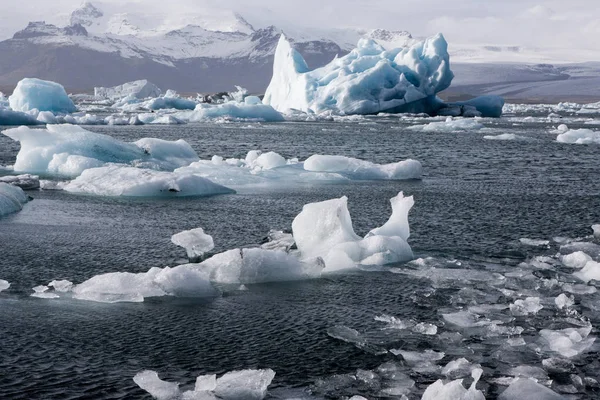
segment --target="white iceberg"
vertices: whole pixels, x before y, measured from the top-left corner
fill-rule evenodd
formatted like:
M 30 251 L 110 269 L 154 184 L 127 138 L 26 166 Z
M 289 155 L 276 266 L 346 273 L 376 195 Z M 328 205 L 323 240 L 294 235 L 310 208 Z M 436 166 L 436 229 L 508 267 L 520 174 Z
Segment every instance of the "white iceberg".
M 249 96 L 245 98 L 243 103 L 232 101 L 222 104 L 198 104 L 193 111 L 186 111 L 173 114 L 179 119 L 190 122 L 197 122 L 216 119 L 231 120 L 235 121 L 240 120 L 248 120 L 268 122 L 279 122 L 284 121 L 283 115 L 277 111 L 271 106 L 262 103 L 258 97 L 253 96 Z
M 333 111 L 340 114 L 373 114 L 381 112 L 430 112 L 439 107 L 435 94 L 449 87 L 453 76 L 449 66 L 449 59 L 446 40 L 440 34 L 406 48 L 400 48 L 387 51 L 373 40 L 361 39 L 355 49 L 345 56 L 334 60 L 326 66 L 310 71 L 302 56 L 294 49 L 283 34 L 280 38 L 275 55 L 272 79 L 266 92 L 263 102 L 282 112 L 291 109 L 299 110 L 307 113 L 321 113 L 327 111 Z
M 35 175 L 27 174 L 21 175 L 14 175 L 0 176 L 0 182 L 7 183 L 19 187 L 24 190 L 34 190 L 40 188 L 40 183 L 39 176 Z
M 391 199 L 392 209 L 392 214 L 389 220 L 382 227 L 374 229 L 363 238 L 355 234 L 347 207 L 347 197 L 304 205 L 302 212 L 294 220 L 292 224 L 293 235 L 299 250 L 303 258 L 310 258 L 321 257 L 325 263 L 325 272 L 353 268 L 359 265 L 383 265 L 407 261 L 413 258 L 413 253 L 407 242 L 409 236 L 408 213 L 414 203 L 413 197 L 405 197 L 401 191 L 397 196 Z
M 28 202 L 29 198 L 23 191 L 22 189 L 16 186 L 11 185 L 7 183 L 0 182 L 0 217 L 9 214 L 22 210 L 24 204 Z
M 0 292 L 1 292 L 8 289 L 10 287 L 10 283 L 8 281 L 0 279 Z
M 423 125 L 414 125 L 407 128 L 411 130 L 426 132 L 439 132 L 443 133 L 461 131 L 471 131 L 483 129 L 485 126 L 476 120 L 471 119 L 447 117 L 445 121 L 433 122 Z
M 74 193 L 107 196 L 157 197 L 164 196 L 174 197 L 191 196 L 207 196 L 236 193 L 235 191 L 197 175 L 171 172 L 116 165 L 85 169 L 79 176 L 64 186 L 63 190 Z
M 188 258 L 193 261 L 202 258 L 203 255 L 214 248 L 214 242 L 212 236 L 206 234 L 202 228 L 197 228 L 190 230 L 184 231 L 176 234 L 171 237 L 171 242 L 176 245 L 182 247 L 186 250 Z
M 63 86 L 57 83 L 33 78 L 23 78 L 17 85 L 13 93 L 9 98 L 9 102 L 11 110 L 26 112 L 36 109 L 40 111 L 50 111 L 54 113 L 71 113 L 77 111 L 77 109 L 72 101 L 68 96 Z
M 155 98 L 161 96 L 162 92 L 157 86 L 146 80 L 139 80 L 112 87 L 94 87 L 94 95 L 99 98 L 104 98 L 113 100 L 120 99 L 130 96 L 137 99 L 143 99 L 151 97 Z
M 589 129 L 576 129 L 572 130 L 569 130 L 563 133 L 561 133 L 557 136 L 556 141 L 561 143 L 578 144 L 600 144 L 600 131 L 593 131 Z
M 63 125 L 49 125 L 44 129 L 32 129 L 23 126 L 6 130 L 1 133 L 21 143 L 21 148 L 17 156 L 13 169 L 18 172 L 23 172 L 73 177 L 80 175 L 85 169 L 103 166 L 108 163 L 117 163 L 163 170 L 172 170 L 198 160 L 198 156 L 188 143 L 182 140 L 172 141 L 149 138 L 141 139 L 133 143 L 125 143 L 109 136 L 88 131 L 78 126 L 67 124 Z
M 438 380 L 428 387 L 420 400 L 486 400 L 482 392 L 476 389 L 476 386 L 483 372 L 481 369 L 474 369 L 472 372 L 473 381 L 469 389 L 465 389 L 462 383 L 463 379 L 458 379 L 445 384 L 442 380 Z
M 143 302 L 145 298 L 166 296 L 189 297 L 214 297 L 220 293 L 213 287 L 206 272 L 192 265 L 181 265 L 176 267 L 152 268 L 144 273 L 115 272 L 98 275 L 86 281 L 73 287 L 72 292 L 73 297 L 77 299 L 107 303 L 128 302 Z

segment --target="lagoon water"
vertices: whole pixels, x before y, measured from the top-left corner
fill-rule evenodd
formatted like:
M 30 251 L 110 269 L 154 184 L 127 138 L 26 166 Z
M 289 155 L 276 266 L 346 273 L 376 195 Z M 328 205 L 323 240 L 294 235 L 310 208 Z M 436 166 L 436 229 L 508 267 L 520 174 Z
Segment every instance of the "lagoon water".
M 380 117 L 366 118 L 356 121 L 318 122 L 195 124 L 179 126 L 89 127 L 128 142 L 144 137 L 187 140 L 203 159 L 215 155 L 243 158 L 249 150 L 258 149 L 303 159 L 315 153 L 344 155 L 384 163 L 413 158 L 422 162 L 425 176 L 419 181 L 369 181 L 240 191 L 237 195 L 174 199 L 126 199 L 75 195 L 60 191 L 27 192 L 33 199 L 21 212 L 0 219 L 0 278 L 12 283 L 10 289 L 0 294 L 0 399 L 98 399 L 151 398 L 131 380 L 142 369 L 156 370 L 163 379 L 193 386 L 196 375 L 248 368 L 272 368 L 277 374 L 270 388 L 271 398 L 340 398 L 358 393 L 368 398 L 400 398 L 384 393 L 381 381 L 345 384 L 339 376 L 373 368 L 392 360 L 417 384 L 405 392 L 411 398 L 419 398 L 426 386 L 443 376 L 436 367 L 422 371 L 390 353 L 380 355 L 327 335 L 327 330 L 339 325 L 358 330 L 372 347 L 418 351 L 429 349 L 446 353 L 439 366 L 462 357 L 483 367 L 484 375 L 479 386 L 491 400 L 505 389 L 499 379 L 521 364 L 544 369 L 543 359 L 564 358 L 543 344 L 539 331 L 591 324 L 594 337 L 600 324 L 600 295 L 575 294 L 575 315 L 558 310 L 552 300 L 565 291 L 561 285 L 572 278 L 560 265 L 547 270 L 529 265 L 534 256 L 555 256 L 563 236 L 592 242 L 590 225 L 600 223 L 600 146 L 559 144 L 551 130 L 562 121 L 539 114 L 517 114 L 483 122 L 483 130 L 448 132 L 416 132 L 407 126 L 430 121 Z M 160 298 L 138 303 L 105 304 L 66 299 L 48 300 L 31 297 L 33 287 L 59 278 L 79 283 L 99 273 L 119 271 L 138 272 L 185 263 L 185 251 L 169 243 L 172 233 L 201 226 L 214 237 L 217 251 L 259 244 L 270 229 L 290 230 L 292 220 L 306 203 L 347 196 L 356 232 L 362 235 L 385 221 L 390 213 L 389 199 L 400 191 L 416 199 L 409 217 L 412 247 L 417 258 L 431 258 L 420 264 L 394 265 L 392 271 L 363 271 L 303 282 L 248 285 L 248 291 L 231 291 L 215 299 Z M 588 378 L 600 381 L 600 361 L 596 344 L 569 360 L 573 367 L 559 372 L 546 368 L 545 382 L 554 390 L 580 399 L 597 398 L 598 390 Z M 498 289 L 538 295 L 545 308 L 535 314 L 514 317 L 506 308 L 479 317 L 504 321 L 500 326 L 514 328 L 499 332 L 455 326 L 442 316 L 483 304 L 511 304 L 517 299 Z M 426 335 L 407 329 L 389 329 L 374 317 L 384 315 L 437 325 L 437 334 Z M 20 146 L 0 136 L 0 165 L 12 164 Z M 599 114 L 580 118 L 564 115 L 570 128 L 599 129 Z M 455 268 L 454 278 L 414 276 L 422 263 L 437 269 Z M 517 134 L 521 140 L 486 140 L 484 135 Z M 519 238 L 550 240 L 550 244 L 536 247 L 523 244 Z M 482 271 L 491 278 L 473 277 L 468 271 Z M 582 385 L 573 384 L 573 374 L 585 380 Z

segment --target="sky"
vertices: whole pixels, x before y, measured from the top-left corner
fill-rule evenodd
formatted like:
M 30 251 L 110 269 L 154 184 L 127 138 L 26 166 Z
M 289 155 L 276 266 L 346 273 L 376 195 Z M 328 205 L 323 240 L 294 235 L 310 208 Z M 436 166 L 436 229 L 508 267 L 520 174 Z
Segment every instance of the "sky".
M 282 0 L 168 0 L 104 0 L 93 3 L 101 8 L 117 7 L 125 12 L 136 12 L 158 15 L 168 15 L 211 14 L 225 6 L 242 15 L 256 27 L 275 25 L 283 29 L 295 27 L 318 28 L 380 28 L 409 31 L 415 36 L 420 37 L 442 32 L 450 43 L 549 47 L 600 50 L 600 0 L 477 0 L 327 0 L 304 0 L 300 1 Z M 15 7 L 12 1 L 0 1 L 0 12 L 2 22 L 0 29 L 0 39 L 7 38 L 33 20 L 45 20 L 51 23 L 60 23 L 65 21 L 72 10 L 81 4 L 81 0 L 61 0 L 53 3 L 46 0 L 29 0 Z

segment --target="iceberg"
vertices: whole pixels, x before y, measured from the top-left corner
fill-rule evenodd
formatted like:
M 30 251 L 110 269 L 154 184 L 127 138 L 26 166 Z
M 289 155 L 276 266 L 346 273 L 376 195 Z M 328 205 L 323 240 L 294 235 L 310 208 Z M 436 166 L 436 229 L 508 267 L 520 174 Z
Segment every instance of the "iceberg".
M 449 87 L 453 77 L 450 67 L 446 40 L 439 34 L 409 47 L 387 51 L 373 40 L 361 39 L 355 49 L 345 56 L 334 60 L 326 66 L 310 71 L 302 56 L 294 49 L 283 34 L 280 39 L 275 54 L 272 79 L 266 92 L 263 102 L 272 106 L 277 110 L 283 112 L 289 109 L 294 109 L 309 113 L 319 113 L 331 111 L 341 114 L 375 114 L 381 112 L 424 112 L 431 113 L 439 108 L 435 94 Z
M 110 165 L 102 167 L 85 169 L 79 176 L 64 186 L 63 190 L 74 193 L 108 196 L 153 197 L 167 196 L 171 197 L 194 196 L 207 196 L 236 193 L 235 191 L 197 175 L 177 173 L 125 166 Z
M 442 103 L 441 107 L 437 112 L 438 115 L 460 116 L 469 117 L 483 117 L 498 118 L 502 115 L 503 109 L 505 103 L 502 97 L 494 95 L 486 95 L 484 96 L 480 96 L 467 101 L 447 103 Z
M 589 129 L 576 129 L 572 130 L 568 130 L 565 132 L 561 133 L 557 136 L 556 141 L 560 143 L 579 144 L 600 144 L 600 131 L 593 131 Z
M 156 85 L 146 80 L 139 80 L 112 87 L 94 87 L 94 97 L 114 100 L 121 99 L 130 96 L 137 99 L 143 99 L 151 97 L 154 98 L 161 96 L 162 92 Z
M 325 263 L 324 273 L 353 268 L 359 265 L 368 266 L 379 266 L 407 261 L 413 258 L 413 253 L 407 241 L 410 234 L 408 220 L 408 213 L 414 204 L 413 197 L 405 197 L 401 191 L 397 196 L 391 199 L 392 209 L 392 214 L 387 222 L 383 226 L 373 229 L 363 238 L 359 237 L 354 231 L 347 207 L 347 197 L 308 204 L 304 206 L 302 211 L 294 220 L 292 224 L 293 237 L 303 258 L 322 258 Z
M 1 132 L 22 145 L 13 168 L 18 172 L 74 177 L 80 175 L 85 169 L 103 166 L 108 163 L 117 163 L 161 170 L 172 170 L 199 160 L 198 156 L 188 143 L 182 140 L 172 142 L 159 139 L 147 138 L 141 139 L 133 143 L 125 143 L 106 135 L 91 132 L 74 125 L 66 124 L 62 125 L 49 125 L 44 129 L 32 129 L 25 127 L 13 128 Z
M 215 119 L 231 120 L 235 121 L 242 120 L 249 120 L 267 122 L 280 122 L 284 121 L 283 115 L 277 111 L 271 106 L 262 103 L 258 97 L 252 96 L 247 96 L 242 103 L 232 101 L 222 104 L 198 104 L 193 111 L 186 111 L 174 114 L 176 118 L 191 122 L 197 122 Z
M 14 111 L 19 111 L 26 112 L 36 109 L 40 111 L 49 111 L 55 113 L 71 113 L 77 111 L 77 109 L 72 101 L 68 96 L 63 86 L 57 83 L 33 78 L 26 78 L 19 81 L 13 93 L 9 98 L 10 107 Z
M 43 123 L 36 119 L 36 117 L 30 114 L 18 111 L 16 111 L 0 106 L 0 126 L 9 126 L 32 125 L 37 125 Z
M 39 176 L 27 174 L 19 175 L 13 176 L 15 175 L 0 176 L 0 183 L 7 183 L 19 187 L 24 190 L 34 190 L 40 188 L 40 183 Z
M 203 298 L 216 296 L 220 293 L 210 283 L 207 273 L 191 265 L 181 265 L 173 268 L 167 267 L 162 269 L 155 267 L 144 273 L 114 272 L 95 276 L 84 282 L 73 287 L 72 292 L 73 298 L 84 300 L 107 303 L 128 302 L 143 302 L 145 298 L 154 297 L 170 296 Z
M 21 188 L 6 183 L 0 182 L 0 217 L 22 210 L 24 204 L 28 202 L 29 200 L 28 196 L 25 194 Z
M 186 250 L 188 258 L 193 262 L 201 259 L 203 255 L 214 248 L 214 242 L 212 236 L 206 234 L 202 228 L 197 228 L 190 230 L 184 231 L 176 234 L 171 237 L 171 242 L 176 245 L 182 247 Z

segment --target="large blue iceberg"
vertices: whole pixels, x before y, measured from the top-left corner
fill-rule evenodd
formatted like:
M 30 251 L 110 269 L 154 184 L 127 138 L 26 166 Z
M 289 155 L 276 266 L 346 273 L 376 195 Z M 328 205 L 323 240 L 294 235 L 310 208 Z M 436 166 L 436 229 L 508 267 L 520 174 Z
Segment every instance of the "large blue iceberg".
M 63 86 L 54 82 L 41 80 L 36 78 L 26 78 L 19 81 L 13 93 L 9 98 L 9 102 L 10 108 L 14 111 L 26 112 L 36 109 L 40 111 L 49 111 L 55 113 L 71 113 L 78 110 L 67 94 Z

